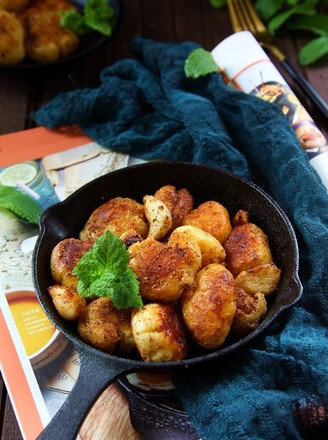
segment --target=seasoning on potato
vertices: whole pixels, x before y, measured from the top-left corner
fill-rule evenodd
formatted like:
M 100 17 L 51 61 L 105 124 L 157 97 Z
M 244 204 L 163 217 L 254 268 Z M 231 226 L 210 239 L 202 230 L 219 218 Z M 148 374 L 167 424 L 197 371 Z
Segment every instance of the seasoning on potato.
M 115 197 L 94 210 L 86 221 L 77 238 L 67 238 L 56 245 L 51 256 L 51 268 L 55 284 L 48 289 L 58 311 L 65 319 L 76 319 L 80 337 L 89 344 L 103 351 L 126 356 L 135 351 L 144 361 L 159 362 L 182 360 L 191 353 L 194 346 L 207 350 L 214 350 L 224 344 L 228 337 L 241 338 L 257 328 L 267 312 L 267 296 L 275 292 L 280 280 L 280 270 L 274 263 L 267 235 L 260 227 L 250 221 L 251 213 L 240 209 L 231 220 L 226 208 L 217 201 L 210 200 L 195 207 L 193 195 L 186 189 L 178 189 L 172 185 L 165 185 L 152 194 L 145 194 L 141 203 L 130 198 Z M 133 289 L 139 297 L 131 302 L 127 302 Z

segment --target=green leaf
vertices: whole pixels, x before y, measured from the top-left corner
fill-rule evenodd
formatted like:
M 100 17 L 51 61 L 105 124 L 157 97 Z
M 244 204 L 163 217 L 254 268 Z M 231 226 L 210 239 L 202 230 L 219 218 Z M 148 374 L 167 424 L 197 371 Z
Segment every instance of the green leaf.
M 328 35 L 314 39 L 304 46 L 302 48 L 299 52 L 299 62 L 302 66 L 306 66 L 312 64 L 319 59 L 328 53 Z
M 83 35 L 89 32 L 90 32 L 90 30 L 86 24 L 85 21 L 84 17 L 77 11 L 72 9 L 65 11 L 58 11 L 58 13 L 60 17 L 60 25 L 69 29 L 73 32 L 78 35 Z
M 20 218 L 30 223 L 34 224 L 39 225 L 40 218 L 42 214 L 42 210 L 39 204 L 33 199 L 27 195 L 11 187 L 7 186 L 0 186 L 0 207 L 5 208 L 12 212 Z
M 113 8 L 110 7 L 107 0 L 87 0 L 84 7 L 83 14 L 81 14 L 77 11 L 72 9 L 65 11 L 59 11 L 61 26 L 66 27 L 78 35 L 83 35 L 92 31 L 96 31 L 103 34 L 103 35 L 110 36 L 112 32 L 114 18 L 115 16 Z
M 204 76 L 208 74 L 218 72 L 218 66 L 214 60 L 210 52 L 207 51 L 202 48 L 197 48 L 192 51 L 187 58 L 185 62 L 184 69 L 186 76 L 189 78 L 198 79 L 200 76 Z
M 288 24 L 288 28 L 293 29 L 310 31 L 319 35 L 323 36 L 328 35 L 328 15 L 322 14 L 316 14 L 318 15 L 303 17 L 305 16 L 301 16 L 293 17 Z
M 143 306 L 139 291 L 139 284 L 136 276 L 132 269 L 128 266 L 129 260 L 129 255 L 122 241 L 115 235 L 107 230 L 101 237 L 99 237 L 91 249 L 86 252 L 74 268 L 73 273 L 78 279 L 78 285 L 77 290 L 80 296 L 85 297 L 107 297 L 111 298 L 116 308 L 139 307 Z
M 268 2 L 267 0 L 257 0 L 254 5 L 254 7 L 260 18 L 265 21 L 269 20 L 272 17 L 277 13 L 285 2 L 285 0 L 273 0 Z
M 227 4 L 227 0 L 209 0 L 210 5 L 216 8 L 220 8 L 226 5 Z
M 291 8 L 277 15 L 270 20 L 268 24 L 268 29 L 271 34 L 274 35 L 276 31 L 288 21 L 290 17 L 296 14 L 311 15 L 317 14 L 312 1 L 309 3 L 301 4 Z
M 85 15 L 85 20 L 88 27 L 101 33 L 107 36 L 111 35 L 112 31 L 112 21 L 114 17 L 114 10 L 108 6 L 108 0 L 87 0 L 84 11 Z

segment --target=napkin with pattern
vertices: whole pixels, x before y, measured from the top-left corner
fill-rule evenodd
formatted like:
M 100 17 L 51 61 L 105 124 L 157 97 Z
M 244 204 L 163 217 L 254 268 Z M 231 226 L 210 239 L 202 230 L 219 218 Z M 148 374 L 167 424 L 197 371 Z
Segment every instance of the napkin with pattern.
M 273 196 L 290 218 L 298 238 L 300 250 L 300 275 L 304 288 L 302 298 L 294 307 L 283 313 L 265 333 L 252 344 L 210 366 L 204 366 L 204 371 L 175 374 L 173 378 L 178 394 L 201 439 L 280 439 L 323 438 L 327 435 L 328 371 L 328 201 L 327 192 L 308 160 L 286 118 L 277 106 L 241 92 L 228 90 L 218 73 L 195 80 L 185 78 L 184 62 L 190 52 L 199 46 L 193 42 L 167 43 L 138 38 L 132 44 L 139 58 L 120 61 L 101 71 L 99 88 L 82 89 L 60 94 L 33 115 L 38 124 L 52 128 L 78 123 L 82 130 L 101 145 L 145 159 L 175 160 L 214 165 L 254 181 Z

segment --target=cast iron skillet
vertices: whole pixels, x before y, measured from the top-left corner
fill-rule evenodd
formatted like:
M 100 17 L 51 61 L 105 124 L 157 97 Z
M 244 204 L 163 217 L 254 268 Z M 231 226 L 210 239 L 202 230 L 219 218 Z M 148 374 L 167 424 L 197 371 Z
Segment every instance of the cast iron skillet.
M 140 370 L 165 371 L 181 368 L 202 366 L 209 361 L 224 362 L 223 357 L 243 346 L 263 332 L 282 311 L 291 306 L 301 297 L 302 287 L 298 277 L 298 246 L 291 224 L 284 213 L 267 194 L 253 184 L 222 170 L 193 164 L 170 162 L 153 162 L 126 168 L 112 172 L 93 181 L 81 188 L 64 201 L 47 209 L 42 218 L 40 232 L 33 255 L 33 275 L 36 292 L 45 312 L 56 327 L 61 330 L 74 345 L 79 354 L 81 367 L 77 382 L 60 410 L 41 435 L 39 439 L 74 439 L 81 424 L 91 405 L 104 388 L 123 375 Z M 144 194 L 153 194 L 160 186 L 171 184 L 179 188 L 185 187 L 194 195 L 196 205 L 207 200 L 216 200 L 226 206 L 233 216 L 240 207 L 250 212 L 252 221 L 265 230 L 269 237 L 275 263 L 282 269 L 282 275 L 278 290 L 274 294 L 263 322 L 254 332 L 239 340 L 230 340 L 214 352 L 193 352 L 189 358 L 182 361 L 166 362 L 160 363 L 144 362 L 138 359 L 129 359 L 104 353 L 84 343 L 79 337 L 73 324 L 63 320 L 57 313 L 47 292 L 47 288 L 53 283 L 50 270 L 50 259 L 51 251 L 58 242 L 69 237 L 76 237 L 93 210 L 111 198 L 118 196 L 129 197 L 141 202 Z

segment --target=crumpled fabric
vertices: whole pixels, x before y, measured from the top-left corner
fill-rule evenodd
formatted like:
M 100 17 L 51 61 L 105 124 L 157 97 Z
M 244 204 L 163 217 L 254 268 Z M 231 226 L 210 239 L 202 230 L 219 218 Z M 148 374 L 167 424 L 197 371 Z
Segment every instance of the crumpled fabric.
M 77 123 L 85 133 L 101 145 L 144 159 L 176 160 L 217 166 L 253 181 L 267 191 L 285 211 L 291 221 L 297 236 L 300 250 L 300 276 L 304 292 L 298 303 L 286 311 L 254 342 L 214 364 L 205 365 L 202 370 L 177 372 L 172 377 L 178 395 L 202 440 L 227 439 L 278 439 L 327 438 L 327 423 L 328 377 L 328 201 L 327 192 L 308 160 L 286 118 L 276 105 L 238 91 L 228 90 L 219 74 L 215 73 L 196 80 L 185 78 L 184 62 L 190 52 L 199 46 L 195 42 L 168 43 L 138 38 L 133 41 L 133 48 L 140 58 L 119 61 L 101 71 L 99 88 L 79 89 L 59 95 L 33 115 L 37 124 L 53 128 Z

